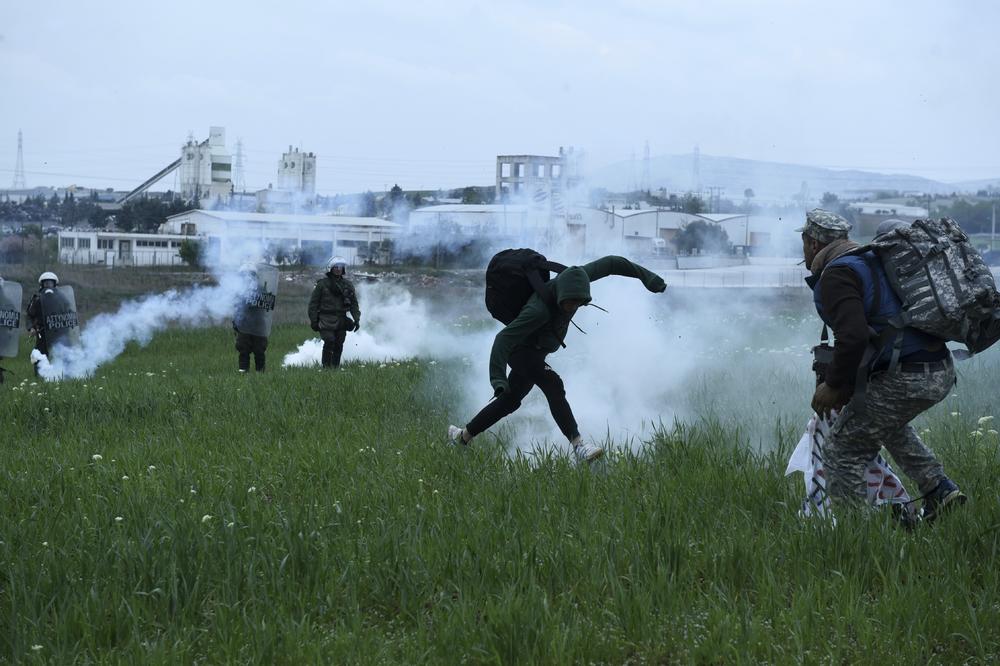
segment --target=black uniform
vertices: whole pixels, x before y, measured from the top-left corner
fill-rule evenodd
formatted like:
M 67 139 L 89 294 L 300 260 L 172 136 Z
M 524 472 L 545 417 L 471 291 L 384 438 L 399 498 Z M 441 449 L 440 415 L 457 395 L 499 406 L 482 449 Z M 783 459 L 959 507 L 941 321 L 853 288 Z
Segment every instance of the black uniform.
M 235 346 L 238 353 L 238 358 L 239 370 L 244 371 L 248 371 L 250 366 L 250 357 L 253 353 L 255 367 L 256 371 L 261 372 L 265 370 L 266 357 L 265 355 L 268 345 L 268 338 L 239 331 L 234 324 L 235 336 Z
M 360 308 L 354 285 L 347 278 L 329 273 L 322 279 L 317 282 L 309 302 L 308 312 L 312 330 L 319 332 L 324 342 L 322 356 L 322 367 L 338 368 L 340 364 L 346 332 L 359 330 L 360 322 Z M 349 311 L 352 317 L 346 317 Z
M 26 310 L 27 317 L 26 324 L 27 327 L 34 330 L 36 335 L 35 348 L 39 350 L 42 354 L 48 354 L 48 345 L 46 337 L 44 317 L 42 310 L 41 298 L 42 289 L 32 295 Z

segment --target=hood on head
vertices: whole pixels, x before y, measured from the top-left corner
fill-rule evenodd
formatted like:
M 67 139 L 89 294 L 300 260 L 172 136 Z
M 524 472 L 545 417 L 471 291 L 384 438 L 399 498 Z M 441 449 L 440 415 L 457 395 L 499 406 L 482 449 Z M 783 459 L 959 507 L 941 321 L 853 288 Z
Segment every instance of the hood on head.
M 590 289 L 590 280 L 588 275 L 582 267 L 572 266 L 560 273 L 553 281 L 555 297 L 557 304 L 567 300 L 580 300 L 587 304 L 592 300 Z

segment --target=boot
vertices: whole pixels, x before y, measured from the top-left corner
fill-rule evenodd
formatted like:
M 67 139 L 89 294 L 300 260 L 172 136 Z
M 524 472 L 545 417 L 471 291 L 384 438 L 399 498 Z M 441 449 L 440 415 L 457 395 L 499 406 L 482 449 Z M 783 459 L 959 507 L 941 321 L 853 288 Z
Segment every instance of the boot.
M 240 373 L 244 373 L 248 372 L 249 368 L 250 357 L 249 353 L 239 353 L 238 368 Z
M 254 358 L 255 362 L 255 368 L 257 372 L 265 372 L 265 356 L 262 354 L 255 354 Z

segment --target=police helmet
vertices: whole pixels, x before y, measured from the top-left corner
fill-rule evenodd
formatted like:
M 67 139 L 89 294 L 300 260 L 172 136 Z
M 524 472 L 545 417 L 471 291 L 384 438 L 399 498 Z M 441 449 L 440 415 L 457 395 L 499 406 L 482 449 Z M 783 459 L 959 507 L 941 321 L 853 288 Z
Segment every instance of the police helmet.
M 58 285 L 59 281 L 58 277 L 55 273 L 50 271 L 46 271 L 41 274 L 38 279 L 38 282 L 41 287 L 44 281 L 49 280 L 53 281 Z
M 329 261 L 327 267 L 327 272 L 332 271 L 335 267 L 339 267 L 341 269 L 342 273 L 346 273 L 346 269 L 347 263 L 346 259 L 340 256 L 333 256 Z

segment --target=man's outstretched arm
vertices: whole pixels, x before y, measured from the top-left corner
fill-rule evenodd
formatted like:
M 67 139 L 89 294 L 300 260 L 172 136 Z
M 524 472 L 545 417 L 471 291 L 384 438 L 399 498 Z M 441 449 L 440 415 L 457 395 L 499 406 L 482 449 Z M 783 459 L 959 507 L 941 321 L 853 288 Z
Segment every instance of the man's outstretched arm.
M 591 282 L 601 279 L 610 275 L 616 275 L 639 279 L 649 291 L 657 293 L 665 291 L 666 285 L 661 277 L 640 265 L 630 261 L 621 256 L 609 255 L 596 260 L 582 266 Z

